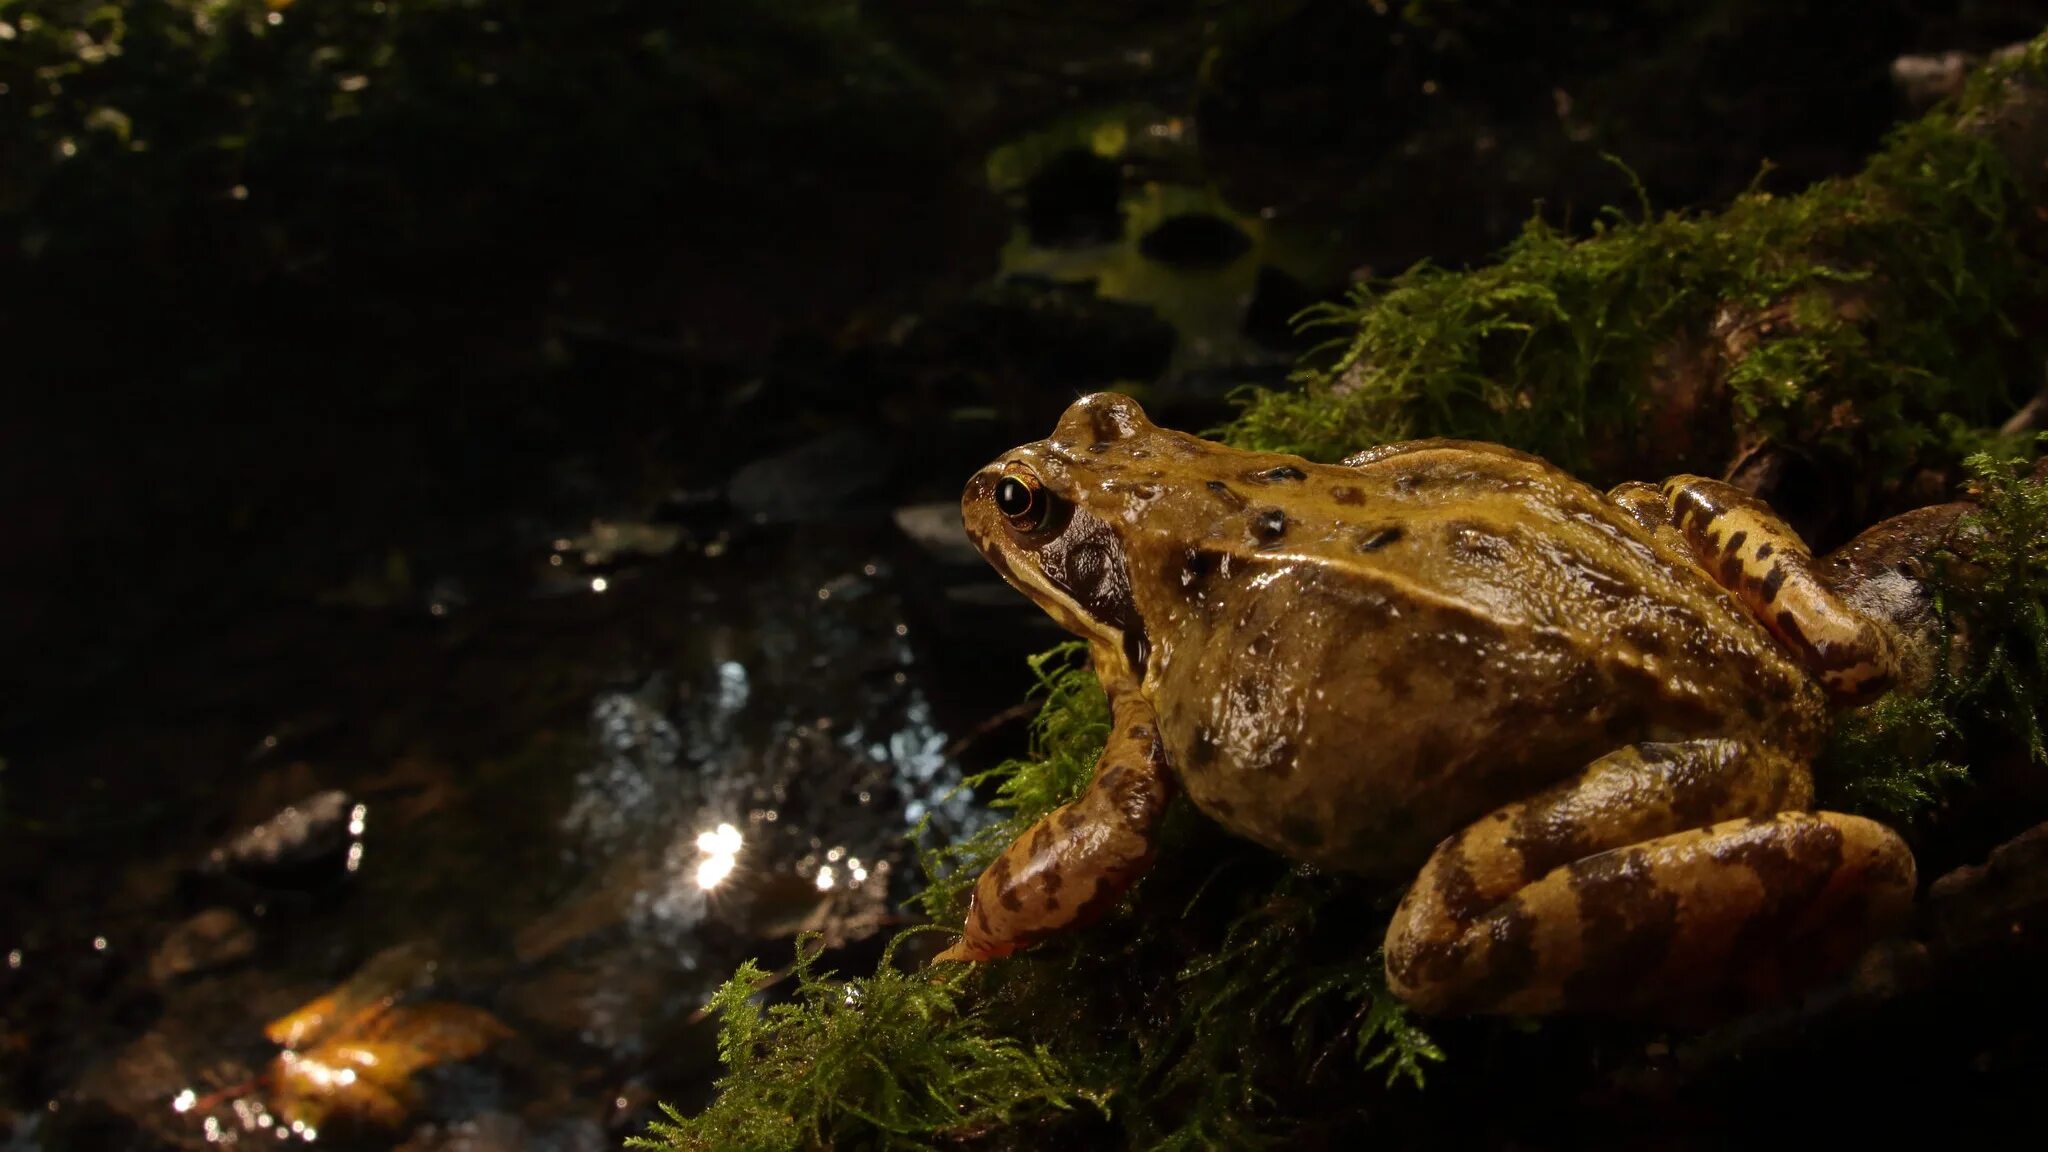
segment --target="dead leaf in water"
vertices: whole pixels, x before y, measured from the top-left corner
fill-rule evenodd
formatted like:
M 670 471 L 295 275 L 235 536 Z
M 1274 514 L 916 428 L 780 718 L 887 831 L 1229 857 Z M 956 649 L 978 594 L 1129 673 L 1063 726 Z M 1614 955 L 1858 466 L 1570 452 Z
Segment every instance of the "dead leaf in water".
M 272 1111 L 287 1121 L 316 1129 L 334 1116 L 381 1127 L 400 1126 L 419 1102 L 411 1078 L 416 1072 L 436 1065 L 469 1059 L 514 1034 L 510 1028 L 482 1008 L 448 1002 L 398 1003 L 404 996 L 430 984 L 436 966 L 430 951 L 416 946 L 402 946 L 381 952 L 341 985 L 267 1025 L 266 1036 L 287 1048 L 270 1065 L 263 1079 L 270 1091 Z
M 344 982 L 331 991 L 265 1026 L 265 1034 L 272 1042 L 289 1049 L 300 1049 L 317 1044 L 330 1035 L 354 1030 L 391 1008 L 401 997 L 430 983 L 437 965 L 432 951 L 415 943 L 390 947 L 376 954 Z
M 440 1064 L 470 1059 L 513 1034 L 512 1030 L 482 1008 L 459 1004 L 432 1002 L 391 1008 L 368 1022 L 359 1033 L 334 1037 L 307 1051 L 281 1053 L 270 1069 L 274 1111 L 286 1120 L 317 1128 L 336 1115 L 384 1127 L 400 1126 L 418 1102 L 411 1078 L 415 1072 Z

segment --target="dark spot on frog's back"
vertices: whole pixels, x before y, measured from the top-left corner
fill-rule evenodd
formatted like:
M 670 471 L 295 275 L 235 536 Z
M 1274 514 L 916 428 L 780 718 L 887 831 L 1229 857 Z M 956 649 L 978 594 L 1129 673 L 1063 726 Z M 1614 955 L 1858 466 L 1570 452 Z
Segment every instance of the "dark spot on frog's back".
M 1307 475 L 1300 469 L 1291 465 L 1284 465 L 1249 473 L 1244 477 L 1248 482 L 1256 484 L 1269 484 L 1304 481 Z
M 1218 754 L 1218 747 L 1213 730 L 1205 725 L 1196 728 L 1193 734 L 1192 743 L 1187 756 L 1186 767 L 1195 770 L 1205 770 L 1215 765 Z
M 1380 550 L 1402 539 L 1405 533 L 1404 529 L 1397 525 L 1381 525 L 1362 528 L 1358 531 L 1356 547 L 1358 551 L 1368 553 Z
M 1181 565 L 1176 573 L 1169 568 L 1167 579 L 1176 592 L 1187 590 L 1199 591 L 1219 566 L 1220 553 L 1210 550 L 1191 547 L 1184 550 Z
M 1262 545 L 1272 545 L 1282 541 L 1288 529 L 1288 520 L 1286 514 L 1278 508 L 1264 508 L 1252 514 L 1250 522 L 1250 529 L 1253 540 Z
M 1244 509 L 1248 503 L 1245 498 L 1234 491 L 1224 482 L 1220 480 L 1211 480 L 1206 483 L 1206 487 L 1210 492 L 1214 493 L 1223 504 L 1232 511 L 1238 511 Z

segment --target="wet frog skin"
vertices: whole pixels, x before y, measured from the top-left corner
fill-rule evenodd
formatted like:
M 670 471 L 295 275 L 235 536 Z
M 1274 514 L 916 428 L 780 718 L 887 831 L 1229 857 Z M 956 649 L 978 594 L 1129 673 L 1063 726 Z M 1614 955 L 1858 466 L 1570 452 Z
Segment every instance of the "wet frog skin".
M 1809 763 L 1825 739 L 1829 706 L 1866 700 L 1897 678 L 1904 643 L 1897 631 L 1828 587 L 1803 543 L 1765 505 L 1728 486 L 1691 476 L 1597 492 L 1535 457 L 1490 444 L 1439 440 L 1386 445 L 1334 465 L 1238 450 L 1154 426 L 1132 399 L 1101 393 L 1075 402 L 1049 438 L 1011 451 L 969 480 L 962 506 L 968 534 L 1002 576 L 1086 641 L 1112 706 L 1114 729 L 1088 788 L 1020 836 L 979 878 L 961 939 L 941 960 L 989 960 L 1101 916 L 1150 865 L 1161 817 L 1177 792 L 1231 832 L 1318 867 L 1411 884 L 1386 935 L 1389 987 L 1419 1010 L 1441 1013 L 1625 1010 L 1774 997 L 1838 968 L 1908 912 L 1915 882 L 1912 854 L 1893 832 L 1863 818 L 1813 811 Z M 1900 538 L 1878 550 L 1905 555 L 1922 542 Z

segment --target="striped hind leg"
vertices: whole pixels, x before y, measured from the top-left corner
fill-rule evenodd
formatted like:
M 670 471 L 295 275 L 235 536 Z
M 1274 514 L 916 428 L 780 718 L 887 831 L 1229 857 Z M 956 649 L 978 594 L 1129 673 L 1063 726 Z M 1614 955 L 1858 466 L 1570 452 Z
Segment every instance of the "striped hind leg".
M 1833 972 L 1904 917 L 1912 897 L 1915 870 L 1909 850 L 1889 829 L 1858 817 L 1793 811 L 1811 800 L 1805 768 L 1779 753 L 1722 740 L 1630 746 L 1602 758 L 1572 781 L 1487 816 L 1440 845 L 1399 907 L 1385 939 L 1389 986 L 1404 1000 L 1426 1013 L 1542 1013 L 1573 1010 L 1685 1013 L 1709 1004 L 1762 1001 Z
M 1670 524 L 1702 569 L 1733 593 L 1779 641 L 1795 653 L 1838 702 L 1855 703 L 1872 699 L 1893 683 L 1900 669 L 1891 634 L 1875 620 L 1856 610 L 1821 579 L 1809 550 L 1801 538 L 1762 501 L 1730 485 L 1695 475 L 1667 478 L 1661 490 L 1670 510 Z

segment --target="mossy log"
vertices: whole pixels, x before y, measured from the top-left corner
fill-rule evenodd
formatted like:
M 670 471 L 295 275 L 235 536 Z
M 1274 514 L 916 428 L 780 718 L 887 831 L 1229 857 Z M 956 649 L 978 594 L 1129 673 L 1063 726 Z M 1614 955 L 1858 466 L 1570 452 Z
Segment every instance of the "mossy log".
M 1906 827 L 1933 875 L 2048 816 L 2041 708 L 2048 691 L 2048 483 L 2008 457 L 2030 447 L 1996 431 L 2037 390 L 2043 329 L 2032 319 L 2048 281 L 2048 37 L 1975 78 L 1959 99 L 1899 131 L 1863 173 L 1789 198 L 1747 195 L 1720 215 L 1605 221 L 1580 241 L 1535 224 L 1498 264 L 1461 273 L 1419 268 L 1318 318 L 1338 338 L 1302 368 L 1296 390 L 1251 393 L 1226 439 L 1328 459 L 1391 437 L 1462 434 L 1546 453 L 1598 481 L 1705 469 L 1779 492 L 1821 484 L 1806 525 L 1842 534 L 1880 513 L 1946 496 L 1968 474 L 1978 504 L 1956 554 L 1932 565 L 1956 654 L 1923 697 L 1888 697 L 1847 717 L 1821 775 L 1830 797 Z M 2004 851 L 1988 868 L 2000 881 L 1938 883 L 1916 938 L 1892 942 L 1852 981 L 1777 1015 L 1690 1037 L 1619 1022 L 1414 1022 L 1384 993 L 1377 947 L 1395 893 L 1303 869 L 1226 836 L 1184 806 L 1170 818 L 1158 867 L 1104 924 L 1016 956 L 936 978 L 894 958 L 928 955 L 944 936 L 906 934 L 873 976 L 841 981 L 800 965 L 794 998 L 762 1015 L 751 1001 L 759 971 L 745 968 L 717 998 L 728 1074 L 705 1112 L 656 1127 L 643 1148 L 1204 1147 L 1527 1144 L 1567 1100 L 1579 1111 L 1550 1130 L 1575 1147 L 1631 1139 L 1699 1147 L 1740 1129 L 1741 1108 L 1712 1077 L 1703 1103 L 1670 1068 L 1711 1069 L 1752 1050 L 1781 1052 L 1751 1076 L 1799 1075 L 1806 1099 L 1868 1095 L 1875 1076 L 1911 1081 L 1930 1032 L 1813 1029 L 1813 1017 L 1899 998 L 1869 991 L 1956 988 L 1927 975 L 1930 964 L 1983 962 L 1985 939 L 1950 940 L 1994 904 L 2048 888 L 2013 876 L 2042 864 L 2035 840 Z M 1040 658 L 1043 698 L 1032 756 L 980 775 L 1000 819 L 968 840 L 927 850 L 928 886 L 914 901 L 941 929 L 957 924 L 975 875 L 1024 826 L 1076 792 L 1108 731 L 1102 694 L 1068 648 Z M 1954 798 L 1989 787 L 2007 811 L 1929 846 Z M 1908 1025 L 1952 1030 L 1950 1014 L 1922 1005 Z M 1885 985 L 1885 955 L 1906 959 Z

